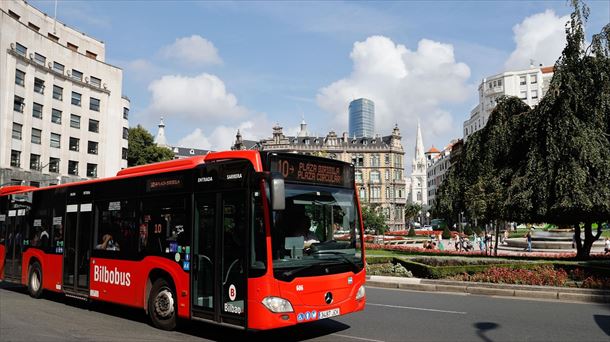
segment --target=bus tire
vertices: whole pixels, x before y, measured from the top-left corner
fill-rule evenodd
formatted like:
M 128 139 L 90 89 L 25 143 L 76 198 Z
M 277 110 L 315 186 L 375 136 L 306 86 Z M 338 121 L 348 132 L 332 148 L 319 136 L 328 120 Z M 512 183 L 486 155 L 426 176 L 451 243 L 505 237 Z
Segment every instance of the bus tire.
M 175 291 L 169 283 L 163 278 L 159 278 L 155 280 L 150 293 L 148 303 L 148 312 L 154 326 L 163 330 L 172 330 L 176 327 L 177 319 L 177 298 L 175 294 Z
M 42 294 L 43 290 L 42 281 L 42 270 L 38 262 L 33 262 L 29 268 L 28 277 L 28 291 L 31 297 L 36 298 L 40 298 Z

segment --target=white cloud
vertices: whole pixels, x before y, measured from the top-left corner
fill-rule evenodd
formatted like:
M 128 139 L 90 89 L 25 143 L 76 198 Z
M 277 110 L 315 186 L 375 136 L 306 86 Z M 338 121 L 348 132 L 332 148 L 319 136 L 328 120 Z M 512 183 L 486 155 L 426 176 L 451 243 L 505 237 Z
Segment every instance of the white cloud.
M 553 65 L 559 57 L 566 44 L 565 33 L 565 24 L 569 20 L 569 16 L 558 17 L 553 10 L 547 10 L 544 12 L 533 15 L 526 18 L 520 23 L 513 27 L 514 38 L 516 47 L 505 64 L 505 69 L 510 70 L 527 68 L 530 64 L 530 60 L 534 60 L 534 65 L 542 64 L 545 66 Z
M 189 37 L 178 38 L 174 43 L 161 49 L 161 55 L 166 58 L 171 59 L 175 58 L 182 62 L 189 64 L 203 65 L 222 64 L 222 61 L 218 54 L 218 51 L 214 44 L 206 39 L 198 35 L 193 35 Z
M 150 116 L 156 119 L 160 116 L 177 118 L 191 121 L 196 124 L 209 125 L 222 120 L 237 119 L 247 114 L 248 110 L 237 104 L 236 96 L 228 92 L 223 81 L 216 76 L 205 73 L 192 77 L 177 75 L 167 75 L 151 83 L 148 88 L 151 93 L 151 104 L 148 111 Z
M 188 147 L 215 150 L 228 150 L 234 142 L 237 130 L 239 129 L 243 139 L 250 140 L 259 140 L 265 137 L 270 130 L 271 125 L 266 116 L 261 114 L 251 120 L 245 121 L 237 125 L 228 126 L 224 125 L 217 126 L 207 135 L 202 129 L 197 128 L 192 132 L 178 141 L 177 145 L 183 147 Z
M 384 135 L 390 134 L 394 124 L 398 124 L 407 144 L 412 143 L 418 118 L 421 120 L 424 142 L 433 141 L 442 136 L 448 140 L 447 135 L 453 132 L 460 123 L 454 121 L 452 116 L 442 109 L 443 105 L 451 103 L 460 103 L 468 99 L 473 89 L 466 82 L 470 76 L 470 69 L 466 64 L 456 62 L 452 45 L 424 39 L 418 42 L 417 50 L 413 51 L 401 44 L 397 44 L 387 37 L 381 36 L 372 36 L 361 42 L 356 42 L 350 55 L 353 62 L 353 72 L 348 76 L 320 89 L 317 95 L 317 102 L 320 107 L 334 115 L 333 125 L 347 131 L 348 115 L 348 105 L 351 100 L 362 97 L 369 98 L 375 102 L 375 132 Z M 465 113 L 454 113 L 460 119 Z

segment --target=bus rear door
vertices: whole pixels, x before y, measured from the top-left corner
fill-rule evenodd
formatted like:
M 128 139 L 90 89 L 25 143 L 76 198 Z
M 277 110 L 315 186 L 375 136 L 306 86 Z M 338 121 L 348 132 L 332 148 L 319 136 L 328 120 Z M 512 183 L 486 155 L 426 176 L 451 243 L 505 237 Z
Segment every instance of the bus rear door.
M 68 190 L 65 219 L 64 242 L 63 277 L 63 288 L 65 292 L 75 293 L 87 296 L 89 292 L 89 262 L 91 253 L 92 237 L 93 201 L 91 189 L 79 188 Z

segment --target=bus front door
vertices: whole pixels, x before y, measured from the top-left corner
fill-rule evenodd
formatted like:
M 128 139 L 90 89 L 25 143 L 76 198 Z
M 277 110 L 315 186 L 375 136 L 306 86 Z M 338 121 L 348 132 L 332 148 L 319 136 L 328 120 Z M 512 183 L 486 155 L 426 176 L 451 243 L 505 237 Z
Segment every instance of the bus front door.
M 248 219 L 246 196 L 247 190 L 204 193 L 196 195 L 195 221 L 193 242 L 192 297 L 193 316 L 210 320 L 220 323 L 230 324 L 245 327 L 247 286 L 245 262 Z
M 63 281 L 63 287 L 65 292 L 78 293 L 88 295 L 89 291 L 89 262 L 91 250 L 92 210 L 92 203 L 73 203 L 66 206 L 66 215 L 64 237 Z

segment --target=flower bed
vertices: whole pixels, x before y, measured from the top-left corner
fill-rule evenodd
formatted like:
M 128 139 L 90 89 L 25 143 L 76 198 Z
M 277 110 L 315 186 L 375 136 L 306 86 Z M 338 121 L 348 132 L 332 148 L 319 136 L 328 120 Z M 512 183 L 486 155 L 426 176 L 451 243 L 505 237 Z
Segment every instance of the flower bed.
M 568 273 L 562 269 L 556 269 L 551 265 L 539 265 L 532 269 L 514 269 L 499 267 L 491 267 L 485 271 L 473 274 L 463 274 L 450 277 L 448 278 L 454 280 L 480 282 L 528 285 L 553 286 L 566 286 L 568 279 Z

